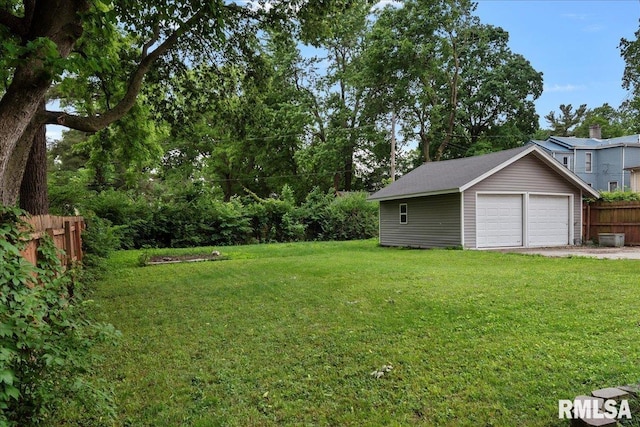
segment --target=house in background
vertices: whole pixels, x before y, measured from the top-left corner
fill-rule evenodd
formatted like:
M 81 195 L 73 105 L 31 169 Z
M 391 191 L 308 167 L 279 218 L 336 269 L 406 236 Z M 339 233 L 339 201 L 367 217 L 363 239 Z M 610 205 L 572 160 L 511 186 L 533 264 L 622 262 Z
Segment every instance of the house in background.
M 368 199 L 379 201 L 379 237 L 381 245 L 424 248 L 443 247 L 484 248 L 580 245 L 582 241 L 582 196 L 599 198 L 599 194 L 567 168 L 560 164 L 543 149 L 531 143 L 523 147 L 474 157 L 425 163 L 374 194 Z
M 629 189 L 636 192 L 640 192 L 640 135 L 633 135 L 607 139 L 601 139 L 600 126 L 591 126 L 589 138 L 563 137 L 552 136 L 545 141 L 530 141 L 543 148 L 565 167 L 577 174 L 580 178 L 599 191 L 611 191 Z

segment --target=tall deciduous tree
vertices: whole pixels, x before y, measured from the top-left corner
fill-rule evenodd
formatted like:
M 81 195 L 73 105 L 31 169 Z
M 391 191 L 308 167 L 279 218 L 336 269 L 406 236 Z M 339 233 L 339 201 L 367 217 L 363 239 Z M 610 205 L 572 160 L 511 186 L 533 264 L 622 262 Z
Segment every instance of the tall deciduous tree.
M 473 15 L 476 6 L 468 0 L 409 0 L 400 7 L 386 7 L 379 15 L 372 32 L 368 49 L 369 64 L 378 69 L 377 76 L 389 87 L 384 95 L 396 109 L 401 109 L 404 137 L 416 137 L 425 161 L 464 156 L 483 138 L 492 145 L 490 138 L 501 138 L 516 131 L 520 135 L 534 130 L 537 119 L 533 102 L 542 93 L 542 76 L 520 55 L 514 54 L 508 47 L 508 34 L 500 28 L 482 24 L 477 16 Z
M 501 28 L 488 25 L 477 24 L 462 30 L 460 36 L 464 44 L 461 55 L 462 70 L 459 99 L 461 104 L 458 114 L 462 135 L 456 139 L 459 145 L 468 146 L 473 150 L 476 145 L 483 140 L 495 149 L 511 148 L 512 144 L 522 143 L 537 127 L 538 118 L 533 101 L 541 95 L 543 88 L 542 73 L 536 71 L 523 56 L 512 52 L 508 46 L 509 34 Z
M 625 62 L 625 67 L 622 80 L 622 86 L 632 92 L 635 98 L 640 98 L 640 29 L 635 32 L 635 39 L 630 39 L 622 38 L 619 47 L 622 57 Z
M 306 88 L 309 100 L 308 104 L 315 119 L 313 135 L 304 155 L 307 169 L 315 171 L 332 180 L 334 189 L 350 191 L 356 187 L 357 166 L 363 165 L 358 156 L 369 152 L 370 144 L 379 137 L 366 104 L 362 56 L 365 38 L 368 32 L 371 1 L 360 1 L 348 13 L 333 16 L 324 22 L 323 30 L 315 37 L 302 40 L 327 53 L 315 61 L 326 69 L 326 74 L 313 79 L 313 84 Z
M 47 148 L 46 125 L 41 125 L 34 134 L 30 151 L 26 165 L 23 179 L 21 183 L 19 196 L 20 198 L 20 208 L 33 215 L 44 215 L 49 213 L 49 205 L 47 185 Z M 44 110 L 44 101 L 39 109 Z
M 167 97 L 171 102 L 166 108 L 166 117 L 171 127 L 171 134 L 167 141 L 164 178 L 196 179 L 220 186 L 227 201 L 236 194 L 245 194 L 245 188 L 260 196 L 266 196 L 281 189 L 286 182 L 300 191 L 300 183 L 295 177 L 298 172 L 296 154 L 302 143 L 310 115 L 304 105 L 305 93 L 297 87 L 298 66 L 300 59 L 295 41 L 288 34 L 264 31 L 261 41 L 246 44 L 243 61 L 199 68 L 173 81 L 173 86 L 168 89 Z
M 328 10 L 346 8 L 349 2 L 342 0 L 321 3 L 308 1 L 272 1 L 267 8 L 262 1 L 243 6 L 221 0 L 195 1 L 156 0 L 142 3 L 128 0 L 115 0 L 112 4 L 101 0 L 55 0 L 47 1 L 25 0 L 8 0 L 0 4 L 0 46 L 6 86 L 0 102 L 0 203 L 15 205 L 35 133 L 44 124 L 58 124 L 82 131 L 96 132 L 121 118 L 132 108 L 143 86 L 145 75 L 154 68 L 159 60 L 187 63 L 206 60 L 215 61 L 216 54 L 224 51 L 224 42 L 242 33 L 249 23 L 260 23 L 270 20 L 283 20 L 295 16 L 304 21 L 315 21 Z M 123 75 L 127 76 L 121 92 L 114 97 L 106 109 L 83 115 L 67 111 L 46 111 L 38 113 L 38 108 L 53 82 L 88 69 L 97 77 L 107 67 L 123 67 Z M 107 32 L 119 33 L 134 46 L 135 56 L 107 64 L 93 53 L 84 56 L 82 51 L 72 54 L 83 34 L 84 26 Z M 91 39 L 85 39 L 85 47 L 91 44 Z
M 623 122 L 626 123 L 626 128 L 632 133 L 640 133 L 640 120 L 637 119 L 640 117 L 640 28 L 635 32 L 635 39 L 622 38 L 619 47 L 622 57 L 625 62 L 625 67 L 622 80 L 622 86 L 630 92 L 630 98 L 622 104 L 619 110 Z

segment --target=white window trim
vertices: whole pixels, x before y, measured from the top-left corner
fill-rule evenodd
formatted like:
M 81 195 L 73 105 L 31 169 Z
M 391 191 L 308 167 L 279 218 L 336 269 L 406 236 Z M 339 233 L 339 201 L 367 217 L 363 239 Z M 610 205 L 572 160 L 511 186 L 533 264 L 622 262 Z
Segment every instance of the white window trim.
M 408 224 L 408 207 L 407 203 L 402 203 L 400 204 L 399 205 L 399 223 L 402 225 Z M 403 208 L 404 206 L 404 213 L 402 212 Z M 403 215 L 404 217 L 404 222 L 403 219 Z
M 592 173 L 593 171 L 593 156 L 592 152 L 585 152 L 585 173 Z M 589 159 L 588 163 L 587 161 L 587 156 Z M 587 164 L 590 167 L 588 168 L 587 169 Z
M 611 192 L 615 191 L 619 189 L 619 182 L 617 181 L 609 181 L 608 184 L 608 191 Z M 612 184 L 616 184 L 615 185 L 616 188 L 612 190 Z

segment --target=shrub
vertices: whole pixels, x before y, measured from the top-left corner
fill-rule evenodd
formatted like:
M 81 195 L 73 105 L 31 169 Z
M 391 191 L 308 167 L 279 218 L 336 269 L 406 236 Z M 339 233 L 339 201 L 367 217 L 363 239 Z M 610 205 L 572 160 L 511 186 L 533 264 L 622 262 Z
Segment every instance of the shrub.
M 264 199 L 259 197 L 253 193 L 249 192 L 251 199 L 247 206 L 247 212 L 251 219 L 255 239 L 259 242 L 286 242 L 303 240 L 305 227 L 300 221 L 299 215 L 296 212 L 295 202 L 291 189 L 286 185 L 284 185 L 281 197 L 272 197 Z
M 51 214 L 58 215 L 76 215 L 76 212 L 81 209 L 86 201 L 91 199 L 95 194 L 87 189 L 88 180 L 88 174 L 86 170 L 80 170 L 76 172 L 59 171 L 48 175 L 48 189 L 50 209 Z
M 263 198 L 251 192 L 244 198 L 235 197 L 228 201 L 221 201 L 219 191 L 198 181 L 158 191 L 142 194 L 129 193 L 115 190 L 106 190 L 83 200 L 81 214 L 87 218 L 88 263 L 99 260 L 93 257 L 92 250 L 98 252 L 108 250 L 116 245 L 121 248 L 213 246 L 244 244 L 250 242 L 286 242 L 306 240 L 345 240 L 367 238 L 377 235 L 377 205 L 366 201 L 367 193 L 350 193 L 337 197 L 331 192 L 326 193 L 316 189 L 309 194 L 302 204 L 298 205 L 291 189 L 286 184 L 279 195 Z
M 110 225 L 115 226 L 118 231 L 120 240 L 120 246 L 126 249 L 139 247 L 141 238 L 144 238 L 144 232 L 141 233 L 141 229 L 144 229 L 146 224 L 152 223 L 152 212 L 147 204 L 142 197 L 134 197 L 126 192 L 111 190 L 107 190 L 97 194 L 84 202 L 82 212 L 84 214 L 89 213 L 108 221 Z
M 323 240 L 331 238 L 325 236 L 325 230 L 329 222 L 330 212 L 329 213 L 330 206 L 335 199 L 335 195 L 330 192 L 323 192 L 318 188 L 314 188 L 307 196 L 298 210 L 298 214 L 305 227 L 306 240 Z
M 250 221 L 240 200 L 234 199 L 226 203 L 218 200 L 205 189 L 195 187 L 186 192 L 176 194 L 167 200 L 160 200 L 152 209 L 151 220 L 144 223 L 144 228 L 138 225 L 136 241 L 142 245 L 168 247 L 177 247 L 215 245 L 228 245 L 246 243 L 251 235 Z
M 0 263 L 3 267 L 0 271 L 0 400 L 0 424 L 18 426 L 58 423 L 73 411 L 87 426 L 108 423 L 114 416 L 113 402 L 101 383 L 92 376 L 92 367 L 95 360 L 90 350 L 98 341 L 114 341 L 116 334 L 112 326 L 94 323 L 89 320 L 79 286 L 72 280 L 76 276 L 73 271 L 65 271 L 60 263 L 57 250 L 48 236 L 40 240 L 38 265 L 34 267 L 20 255 L 27 237 L 23 231 L 26 226 L 19 218 L 24 212 L 14 208 L 0 207 Z
M 92 213 L 89 213 L 84 216 L 86 227 L 82 234 L 83 258 L 83 280 L 92 282 L 97 279 L 100 275 L 106 271 L 105 264 L 105 259 L 115 250 L 121 248 L 121 238 L 123 231 L 121 227 L 113 226 L 109 220 L 103 219 Z
M 367 201 L 368 194 L 363 192 L 349 193 L 335 198 L 327 208 L 328 215 L 326 215 L 322 226 L 324 239 L 333 240 L 347 240 L 366 239 L 376 236 L 378 231 L 378 205 Z
M 618 201 L 640 201 L 640 193 L 629 191 L 623 191 L 617 190 L 619 191 L 608 192 L 604 191 L 600 192 L 601 200 L 609 202 Z
M 223 202 L 205 195 L 199 198 L 194 200 L 176 202 L 164 205 L 155 217 L 155 224 L 160 225 L 161 242 L 166 246 L 176 247 L 226 245 L 247 243 L 251 232 L 250 221 L 240 200 L 234 198 L 229 202 Z

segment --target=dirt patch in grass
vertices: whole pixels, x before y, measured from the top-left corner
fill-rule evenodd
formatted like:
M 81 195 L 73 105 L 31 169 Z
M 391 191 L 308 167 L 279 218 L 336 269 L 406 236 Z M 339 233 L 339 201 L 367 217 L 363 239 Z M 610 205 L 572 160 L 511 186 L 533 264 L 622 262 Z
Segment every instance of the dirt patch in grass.
M 219 254 L 207 254 L 185 255 L 162 255 L 152 256 L 148 258 L 145 263 L 147 265 L 154 265 L 167 264 L 189 262 L 217 261 L 224 260 L 228 259 L 228 258 L 218 253 Z

